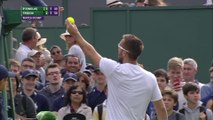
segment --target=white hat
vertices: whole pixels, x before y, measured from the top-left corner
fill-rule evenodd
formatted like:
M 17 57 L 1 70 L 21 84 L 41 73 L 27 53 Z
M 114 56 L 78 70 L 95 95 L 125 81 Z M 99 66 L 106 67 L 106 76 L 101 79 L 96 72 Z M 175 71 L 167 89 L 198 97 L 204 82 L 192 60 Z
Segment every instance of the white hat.
M 37 46 L 45 44 L 47 40 L 47 38 L 41 38 L 41 36 L 39 32 L 36 32 L 37 36 L 38 36 L 39 40 L 36 45 Z
M 106 4 L 108 8 L 109 7 L 116 5 L 122 5 L 123 3 L 119 0 L 106 0 Z
M 38 53 L 42 54 L 42 53 L 34 49 L 33 49 L 28 53 L 28 57 L 31 57 L 37 54 Z
M 66 35 L 70 35 L 70 33 L 68 33 L 67 29 L 64 34 L 63 32 L 60 36 L 61 39 L 66 40 L 65 37 Z

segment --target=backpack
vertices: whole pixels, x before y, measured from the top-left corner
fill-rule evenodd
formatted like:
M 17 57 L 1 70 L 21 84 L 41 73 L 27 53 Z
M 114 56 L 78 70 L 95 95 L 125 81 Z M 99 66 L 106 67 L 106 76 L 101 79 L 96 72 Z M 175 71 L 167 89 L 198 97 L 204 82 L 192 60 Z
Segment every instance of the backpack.
M 97 106 L 98 116 L 99 116 L 99 120 L 102 120 L 103 107 L 103 104 L 101 104 Z
M 201 112 L 199 113 L 204 112 L 205 115 L 206 113 L 206 107 L 203 106 L 199 106 L 199 111 Z M 185 108 L 183 108 L 179 110 L 179 113 L 182 113 L 184 116 L 185 112 Z M 180 114 L 176 114 L 176 116 L 177 120 L 181 119 L 180 118 Z
M 200 113 L 203 112 L 206 114 L 206 107 L 202 106 L 199 106 Z M 183 108 L 179 110 L 180 113 L 185 114 L 185 108 Z

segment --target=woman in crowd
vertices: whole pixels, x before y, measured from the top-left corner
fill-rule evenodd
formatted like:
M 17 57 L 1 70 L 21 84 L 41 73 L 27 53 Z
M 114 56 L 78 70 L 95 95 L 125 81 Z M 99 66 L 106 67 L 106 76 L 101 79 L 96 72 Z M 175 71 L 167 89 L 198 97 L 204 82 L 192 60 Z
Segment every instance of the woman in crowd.
M 78 82 L 81 87 L 86 91 L 86 93 L 90 92 L 90 88 L 91 90 L 89 83 L 89 78 L 86 74 L 81 72 L 77 72 L 76 75 L 78 76 L 79 80 L 79 82 Z
M 67 116 L 65 115 L 72 113 L 70 114 L 74 113 L 72 114 L 78 113 L 84 115 L 86 118 L 86 120 L 93 120 L 92 113 L 92 111 L 90 107 L 86 105 L 86 93 L 84 89 L 79 85 L 75 85 L 71 87 L 70 88 L 67 92 L 66 99 L 65 97 L 66 101 L 66 106 L 61 108 L 58 112 L 58 120 L 63 120 L 64 116 Z

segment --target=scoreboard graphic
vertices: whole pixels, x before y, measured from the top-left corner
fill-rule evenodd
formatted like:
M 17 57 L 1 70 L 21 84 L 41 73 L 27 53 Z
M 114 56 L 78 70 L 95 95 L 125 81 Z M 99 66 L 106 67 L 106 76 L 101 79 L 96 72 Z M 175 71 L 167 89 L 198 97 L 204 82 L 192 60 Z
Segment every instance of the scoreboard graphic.
M 43 20 L 44 18 L 44 16 L 58 16 L 60 15 L 59 6 L 42 6 L 37 7 L 21 7 L 21 12 L 22 20 Z

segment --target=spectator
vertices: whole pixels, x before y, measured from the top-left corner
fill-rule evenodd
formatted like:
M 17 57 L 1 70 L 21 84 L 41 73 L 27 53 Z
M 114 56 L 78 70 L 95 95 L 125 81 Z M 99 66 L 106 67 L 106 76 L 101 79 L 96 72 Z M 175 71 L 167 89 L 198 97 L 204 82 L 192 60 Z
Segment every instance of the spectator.
M 135 2 L 135 6 L 138 7 L 145 7 L 147 5 L 143 2 L 146 0 L 136 0 Z
M 176 91 L 178 95 L 178 109 L 184 108 L 183 107 L 183 105 L 186 104 L 186 101 L 183 95 L 182 88 L 183 84 L 184 86 L 183 77 L 183 70 L 184 64 L 182 59 L 177 57 L 173 57 L 170 59 L 169 60 L 167 64 L 167 70 L 170 81 L 169 79 L 169 85 L 171 88 L 171 89 Z
M 45 47 L 44 46 L 45 42 L 46 44 L 47 38 L 42 38 L 39 32 L 37 32 L 38 37 L 39 35 L 38 39 L 39 37 L 37 44 L 36 43 L 36 48 L 35 49 L 42 53 L 44 56 L 44 62 L 45 66 L 44 64 L 44 70 L 46 68 L 51 61 L 52 60 L 51 57 L 50 51 Z
M 78 76 L 79 80 L 79 82 L 78 82 L 81 87 L 87 92 L 85 93 L 89 93 L 90 92 L 89 83 L 89 77 L 85 74 L 87 73 L 77 72 L 76 75 Z
M 99 68 L 95 67 L 97 68 L 94 68 L 93 73 L 93 78 L 95 81 L 95 86 L 87 96 L 88 100 L 88 107 L 89 105 L 92 109 L 93 111 L 95 107 L 99 104 L 103 103 L 106 98 L 106 94 L 104 92 L 105 87 L 107 83 L 106 84 L 106 79 L 105 75 L 101 72 Z
M 20 62 L 14 59 L 10 59 L 9 61 L 10 67 L 10 71 L 14 72 L 16 75 L 16 76 L 20 76 L 20 66 L 21 68 Z
M 158 69 L 154 71 L 154 75 L 156 76 L 159 88 L 160 88 L 161 92 L 167 89 L 169 89 L 168 86 L 169 79 L 167 74 L 166 70 L 162 69 Z
M 93 61 L 94 65 L 100 67 L 100 69 L 106 77 L 108 88 L 109 95 L 108 98 L 106 118 L 108 120 L 123 120 L 144 119 L 146 114 L 145 112 L 150 101 L 153 101 L 157 112 L 157 116 L 159 120 L 167 120 L 167 115 L 165 107 L 163 103 L 161 94 L 157 84 L 155 76 L 138 65 L 137 60 L 142 51 L 144 47 L 142 41 L 134 35 L 128 34 L 123 35 L 122 39 L 118 45 L 118 53 L 119 63 L 115 61 L 110 59 L 104 58 L 97 52 L 91 44 L 90 44 L 82 37 L 75 24 L 70 24 L 70 22 L 66 21 L 67 29 L 69 33 L 73 35 L 76 39 L 77 43 L 83 50 L 86 55 Z
M 163 91 L 171 88 L 168 87 L 168 76 L 166 70 L 162 69 L 158 69 L 154 71 L 154 75 L 156 76 L 158 85 L 160 89 L 160 90 L 162 94 L 162 90 Z M 148 115 L 149 115 L 151 120 L 155 118 L 156 116 L 156 112 L 154 106 L 154 105 L 151 101 L 147 109 L 147 111 L 146 111 Z
M 146 6 L 167 6 L 165 2 L 162 1 L 164 0 L 144 0 L 145 7 Z
M 38 37 L 36 33 L 36 30 L 33 28 L 25 28 L 22 34 L 22 42 L 17 50 L 15 57 L 15 59 L 19 61 L 21 63 L 24 58 L 27 58 L 28 53 L 34 48 L 35 48 L 38 41 Z
M 83 72 L 86 73 L 88 76 L 90 81 L 89 82 L 89 92 L 91 92 L 93 88 L 94 88 L 96 83 L 95 84 L 94 76 L 94 72 L 93 72 L 95 68 L 93 67 L 95 66 L 89 63 L 87 63 L 87 67 L 84 69 L 87 69 Z
M 194 82 L 198 84 L 200 88 L 205 84 L 200 83 L 197 79 L 196 81 L 196 78 L 195 78 L 198 71 L 197 67 L 198 68 L 197 62 L 193 59 L 191 58 L 187 58 L 183 60 L 184 64 L 183 77 L 184 81 L 187 82 Z
M 106 3 L 107 7 L 111 7 L 109 8 L 116 7 L 124 7 L 123 1 L 122 3 L 120 0 L 106 0 Z M 126 7 L 127 7 L 127 6 L 126 5 Z
M 28 69 L 28 70 L 22 72 L 22 80 L 21 80 L 23 87 L 23 91 L 21 93 L 22 95 L 26 95 L 32 98 L 35 104 L 37 113 L 39 113 L 41 111 L 45 111 L 49 110 L 49 106 L 47 98 L 39 93 L 35 90 L 36 82 L 38 79 L 39 75 L 37 71 L 32 69 Z
M 213 94 L 210 96 L 209 96 L 206 98 L 202 100 L 204 107 L 205 106 L 213 111 Z M 203 102 L 203 101 L 204 101 L 205 102 Z
M 167 110 L 168 115 L 168 119 L 171 120 L 185 120 L 184 116 L 183 114 L 178 112 L 174 110 L 174 107 L 177 105 L 178 101 L 178 96 L 175 91 L 170 91 L 166 90 L 162 92 L 163 100 Z M 153 119 L 156 120 L 157 120 L 157 118 Z
M 43 65 L 42 62 L 42 56 L 41 58 L 42 53 L 38 51 L 33 49 L 32 51 L 28 53 L 28 57 L 31 57 L 35 62 L 35 68 L 39 73 L 40 77 L 39 75 L 39 82 L 43 85 L 41 86 L 45 86 L 45 79 L 46 75 L 45 77 L 45 71 L 42 65 Z M 40 87 L 39 91 L 41 89 Z
M 184 108 L 179 110 L 179 112 L 184 114 L 186 120 L 212 120 L 213 118 L 213 116 L 212 111 L 202 106 L 201 107 L 200 96 L 200 89 L 198 85 L 194 83 L 190 82 L 188 83 L 186 83 L 183 87 L 183 92 L 185 99 L 186 97 L 187 103 L 185 107 L 184 105 Z
M 86 120 L 93 120 L 92 113 L 92 111 L 90 107 L 86 105 L 86 92 L 81 88 L 83 87 L 81 87 L 77 85 L 78 86 L 73 86 L 67 91 L 66 96 L 66 106 L 61 108 L 58 112 L 58 120 L 63 120 L 64 116 L 71 113 L 79 113 L 85 116 L 86 118 Z
M 6 86 L 6 81 L 8 77 L 13 77 L 16 75 L 14 73 L 8 72 L 8 71 L 6 67 L 2 65 L 0 65 L 0 92 L 4 90 Z M 0 95 L 0 118 L 3 120 L 5 120 L 6 119 L 4 114 L 3 113 L 3 99 Z
M 63 87 L 65 92 L 66 95 L 66 93 L 69 89 L 70 87 L 76 84 L 79 80 L 79 78 L 76 74 L 72 73 L 68 73 L 64 75 L 63 83 Z M 65 101 L 65 95 L 63 95 L 59 97 L 54 100 L 53 103 L 52 111 L 56 111 L 56 112 L 61 108 L 65 106 L 66 106 Z
M 204 85 L 201 89 L 201 101 L 205 102 L 203 103 L 205 104 L 208 102 L 206 101 L 205 100 L 205 99 L 211 96 L 212 96 L 213 92 L 213 67 L 211 67 L 209 71 L 210 71 L 210 82 L 209 83 Z
M 107 99 L 104 99 L 106 100 L 102 103 L 98 105 L 94 108 L 93 115 L 94 120 L 106 120 L 106 115 L 107 103 Z M 104 89 L 104 92 L 107 97 L 108 92 L 107 94 L 108 89 L 107 91 L 107 84 Z
M 210 6 L 213 5 L 212 0 L 206 0 L 206 3 L 204 5 Z
M 31 58 L 27 58 L 23 59 L 23 61 L 21 63 L 21 71 L 19 72 L 22 72 L 28 69 L 35 69 L 35 61 Z
M 18 77 L 14 77 L 16 78 L 11 79 L 12 83 L 12 87 L 13 89 L 12 93 L 13 97 L 11 98 L 14 98 L 15 110 L 17 118 L 22 119 L 32 119 L 36 117 L 36 111 L 35 104 L 31 98 L 24 94 L 19 94 L 19 82 Z M 11 110 L 12 106 L 12 103 L 10 102 L 8 102 L 8 118 L 14 118 L 12 108 Z M 8 93 L 10 89 L 9 88 L 9 82 L 7 82 L 7 88 L 6 86 Z
M 52 64 L 51 64 L 47 67 L 46 72 L 46 78 L 48 82 L 48 85 L 39 91 L 39 93 L 47 97 L 52 110 L 53 105 L 53 101 L 57 98 L 63 95 L 64 95 L 64 88 L 62 86 L 62 81 L 61 77 L 60 68 L 58 64 L 54 63 Z
M 80 61 L 80 67 L 81 67 L 80 71 L 83 72 L 85 70 L 86 64 L 86 59 L 84 53 L 80 47 L 78 47 L 80 46 L 76 44 L 76 41 L 74 37 L 66 31 L 66 32 L 61 34 L 60 37 L 62 39 L 66 42 L 67 45 L 69 50 L 68 53 L 68 54 L 73 55 L 78 57 Z
M 57 63 L 60 67 L 60 69 L 64 67 L 63 53 L 62 52 L 60 47 L 56 45 L 53 45 L 50 50 L 51 56 L 52 60 L 53 59 L 52 63 Z
M 61 70 L 62 74 L 63 77 L 63 74 L 70 73 L 76 73 L 80 71 L 81 67 L 80 60 L 77 56 L 69 54 L 67 55 L 65 55 L 64 58 L 65 66 L 64 64 L 64 69 Z
M 21 67 L 21 72 L 20 70 L 21 73 L 29 69 L 31 69 L 35 70 L 36 68 L 36 62 L 31 58 L 26 58 L 22 60 Z M 39 89 L 43 88 L 43 86 L 41 82 L 40 81 L 36 81 L 36 86 L 34 87 L 38 90 L 41 90 Z

